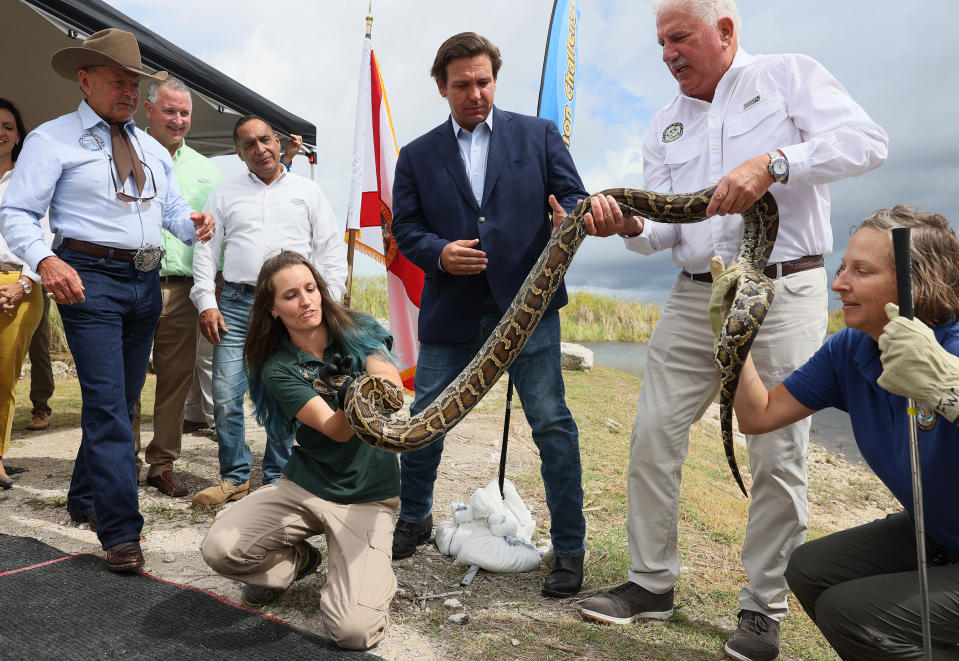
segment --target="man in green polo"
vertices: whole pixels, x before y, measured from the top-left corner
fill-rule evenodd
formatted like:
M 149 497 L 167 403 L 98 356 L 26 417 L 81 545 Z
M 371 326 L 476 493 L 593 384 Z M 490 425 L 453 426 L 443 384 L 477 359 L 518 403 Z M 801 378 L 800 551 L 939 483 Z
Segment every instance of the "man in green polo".
M 193 281 L 193 247 L 186 245 L 165 229 L 162 234 L 162 248 L 166 251 L 161 263 L 160 276 L 163 306 L 153 344 L 153 363 L 157 378 L 154 412 L 154 436 L 143 454 L 148 467 L 147 484 L 170 496 L 185 496 L 190 490 L 182 477 L 173 471 L 173 465 L 180 455 L 185 402 L 197 369 L 202 369 L 202 358 L 197 360 L 199 335 L 198 313 L 189 296 Z M 192 209 L 203 209 L 210 192 L 223 179 L 215 165 L 184 142 L 191 125 L 192 102 L 189 90 L 182 81 L 171 76 L 149 85 L 144 106 L 149 125 L 147 131 L 168 150 L 173 160 L 174 178 Z M 140 465 L 139 450 L 139 434 L 136 432 L 138 469 Z M 210 369 L 211 360 L 207 360 L 206 370 Z

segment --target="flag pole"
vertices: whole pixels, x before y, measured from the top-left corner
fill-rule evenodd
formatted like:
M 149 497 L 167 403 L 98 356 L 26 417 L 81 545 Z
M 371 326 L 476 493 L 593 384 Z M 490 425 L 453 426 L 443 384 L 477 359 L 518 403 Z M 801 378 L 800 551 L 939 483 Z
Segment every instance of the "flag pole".
M 346 291 L 343 298 L 343 305 L 349 309 L 351 301 L 353 270 L 356 240 L 358 230 L 354 229 L 348 229 L 348 246 L 347 255 L 348 269 L 346 283 Z M 365 39 L 370 39 L 373 19 L 372 10 L 372 0 L 370 0 L 366 20 Z

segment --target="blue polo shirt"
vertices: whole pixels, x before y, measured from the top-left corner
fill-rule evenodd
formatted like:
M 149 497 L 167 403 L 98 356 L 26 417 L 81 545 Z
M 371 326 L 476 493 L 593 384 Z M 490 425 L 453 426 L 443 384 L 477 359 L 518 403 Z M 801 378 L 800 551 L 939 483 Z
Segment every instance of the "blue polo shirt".
M 877 342 L 863 332 L 847 328 L 832 336 L 812 358 L 784 381 L 784 386 L 803 405 L 813 410 L 834 407 L 849 413 L 857 444 L 864 459 L 908 512 L 913 513 L 907 400 L 884 390 L 876 382 L 882 371 Z M 959 466 L 959 427 L 938 416 L 930 431 L 918 431 L 926 533 L 939 543 L 953 549 L 959 549 L 959 491 L 956 487 L 956 471 Z M 937 341 L 954 355 L 959 355 L 959 324 L 951 323 L 933 327 Z

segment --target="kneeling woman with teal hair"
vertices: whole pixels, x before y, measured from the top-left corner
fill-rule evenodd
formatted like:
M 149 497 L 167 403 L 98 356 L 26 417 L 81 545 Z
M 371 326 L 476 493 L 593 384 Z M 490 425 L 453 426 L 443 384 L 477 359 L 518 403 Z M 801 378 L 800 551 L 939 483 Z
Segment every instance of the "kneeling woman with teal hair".
M 218 574 L 243 582 L 243 603 L 258 607 L 275 599 L 295 581 L 314 573 L 321 561 L 320 551 L 305 541 L 314 535 L 325 534 L 328 550 L 327 581 L 320 594 L 320 610 L 331 638 L 343 648 L 366 649 L 378 643 L 385 635 L 396 581 L 391 564 L 392 539 L 399 503 L 399 471 L 397 455 L 373 448 L 355 436 L 345 417 L 340 396 L 318 394 L 312 385 L 316 378 L 329 383 L 331 377 L 350 372 L 350 364 L 402 387 L 400 375 L 390 359 L 391 335 L 370 316 L 344 308 L 331 298 L 323 278 L 309 261 L 295 252 L 285 251 L 265 262 L 259 273 L 244 354 L 257 420 L 267 428 L 270 437 L 285 438 L 295 432 L 297 443 L 278 483 L 263 487 L 219 515 L 201 546 L 204 559 Z

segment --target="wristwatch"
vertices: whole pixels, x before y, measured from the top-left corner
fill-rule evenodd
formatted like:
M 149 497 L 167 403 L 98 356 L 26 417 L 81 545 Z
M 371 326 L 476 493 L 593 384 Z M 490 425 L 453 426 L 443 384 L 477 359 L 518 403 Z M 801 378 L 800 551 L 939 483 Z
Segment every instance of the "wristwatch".
M 770 162 L 768 166 L 768 171 L 773 177 L 775 181 L 782 183 L 788 178 L 789 170 L 789 165 L 788 160 L 777 151 L 772 151 L 767 154 L 770 158 Z
M 29 295 L 32 291 L 32 286 L 26 278 L 20 277 L 17 281 L 23 288 L 24 295 Z

